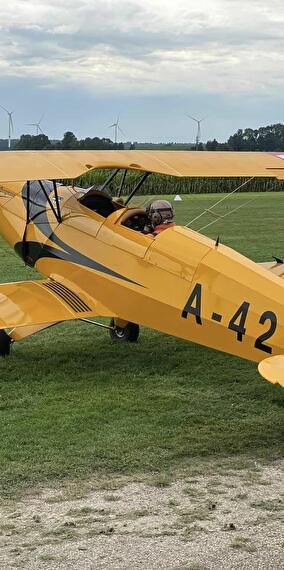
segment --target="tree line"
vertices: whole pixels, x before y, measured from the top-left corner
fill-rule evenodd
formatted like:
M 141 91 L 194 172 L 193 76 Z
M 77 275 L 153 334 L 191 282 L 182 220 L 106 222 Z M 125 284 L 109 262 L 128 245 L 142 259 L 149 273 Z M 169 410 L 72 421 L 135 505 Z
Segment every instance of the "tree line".
M 198 150 L 217 151 L 264 151 L 273 152 L 284 151 L 284 124 L 277 123 L 256 129 L 247 128 L 245 129 L 239 129 L 224 142 L 218 142 L 216 138 L 209 140 L 205 143 L 199 143 Z M 115 143 L 110 138 L 89 137 L 79 140 L 72 131 L 67 131 L 61 140 L 55 141 L 50 140 L 47 135 L 41 133 L 36 135 L 22 134 L 19 140 L 13 140 L 11 146 L 13 150 L 101 150 L 124 149 L 125 145 L 122 143 Z M 142 148 L 170 150 L 195 150 L 195 145 L 190 143 L 184 144 L 170 142 L 166 144 L 142 143 L 137 143 L 137 149 Z M 0 142 L 0 150 L 7 150 L 7 140 L 3 139 Z M 131 144 L 130 149 L 136 149 L 135 144 Z
M 224 143 L 220 143 L 215 139 L 206 143 L 205 150 L 212 151 L 222 150 L 229 151 L 261 151 L 276 152 L 284 150 L 284 125 L 280 123 L 254 129 L 249 128 L 243 129 L 238 129 L 236 133 L 229 137 L 228 141 Z
M 123 149 L 124 145 L 121 143 L 114 143 L 110 138 L 102 138 L 96 137 L 92 138 L 88 137 L 79 141 L 72 131 L 67 131 L 64 135 L 62 141 L 50 141 L 47 135 L 42 133 L 37 135 L 23 134 L 17 142 L 13 146 L 13 150 L 99 150 Z

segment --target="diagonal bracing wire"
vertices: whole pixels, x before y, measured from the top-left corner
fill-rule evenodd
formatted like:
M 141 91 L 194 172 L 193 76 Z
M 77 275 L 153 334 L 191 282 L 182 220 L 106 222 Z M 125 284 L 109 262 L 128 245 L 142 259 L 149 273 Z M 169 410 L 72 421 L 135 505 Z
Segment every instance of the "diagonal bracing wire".
M 209 210 L 211 210 L 217 206 L 219 204 L 230 197 L 232 195 L 251 181 L 256 177 L 251 177 L 231 192 L 227 194 L 210 207 Z M 184 226 L 187 227 L 191 225 L 192 223 L 204 215 L 204 214 L 208 212 L 208 208 L 207 211 L 205 210 L 200 214 L 193 219 Z
M 243 203 L 232 210 L 223 215 L 221 215 L 216 219 L 215 219 L 207 224 L 198 229 L 197 232 L 199 232 L 212 225 L 218 221 L 220 221 L 220 217 L 222 219 L 243 207 L 256 200 L 261 197 L 258 195 L 256 196 L 250 200 Z M 265 192 L 267 193 L 274 189 L 276 185 L 280 182 L 278 180 Z M 222 201 L 221 199 L 218 203 Z
M 256 197 L 240 205 L 232 210 L 231 210 L 225 214 L 220 216 L 219 218 L 212 221 L 198 229 L 197 232 L 199 232 L 212 225 L 221 219 L 222 219 L 243 207 L 248 204 L 252 202 L 258 198 L 258 196 L 256 196 Z

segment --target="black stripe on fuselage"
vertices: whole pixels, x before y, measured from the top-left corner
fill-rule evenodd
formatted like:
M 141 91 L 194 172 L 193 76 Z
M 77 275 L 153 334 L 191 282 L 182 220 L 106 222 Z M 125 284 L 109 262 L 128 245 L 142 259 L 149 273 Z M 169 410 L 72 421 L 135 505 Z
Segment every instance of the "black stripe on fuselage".
M 49 222 L 46 209 L 47 205 L 47 199 L 37 181 L 30 181 L 30 215 L 36 227 L 51 241 L 60 247 L 63 251 L 41 244 L 35 248 L 35 242 L 26 242 L 21 244 L 16 244 L 15 249 L 28 264 L 34 266 L 37 260 L 44 257 L 54 257 L 75 263 L 95 270 L 108 275 L 139 286 L 144 288 L 144 286 L 118 273 L 82 254 L 67 244 L 56 235 Z M 51 194 L 55 188 L 50 180 L 43 181 L 47 195 Z M 22 191 L 22 198 L 25 206 L 27 209 L 27 184 L 25 184 Z M 47 247 L 52 255 L 46 255 L 47 251 Z

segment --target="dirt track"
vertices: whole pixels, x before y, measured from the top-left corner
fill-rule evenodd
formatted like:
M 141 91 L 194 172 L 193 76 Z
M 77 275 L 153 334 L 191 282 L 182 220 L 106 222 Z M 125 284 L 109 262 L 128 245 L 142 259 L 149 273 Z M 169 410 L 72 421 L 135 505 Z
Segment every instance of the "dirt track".
M 90 481 L 79 488 L 78 483 L 60 488 L 44 489 L 29 495 L 17 502 L 11 501 L 2 502 L 0 512 L 1 570 L 8 570 L 16 567 L 29 570 L 59 570 L 76 569 L 93 570 L 120 569 L 231 570 L 279 570 L 284 567 L 284 528 L 283 511 L 284 505 L 283 462 L 279 462 L 264 468 L 257 465 L 251 470 L 231 471 L 227 475 L 184 477 L 171 484 L 159 478 L 150 482 L 113 481 L 99 489 L 97 483 Z

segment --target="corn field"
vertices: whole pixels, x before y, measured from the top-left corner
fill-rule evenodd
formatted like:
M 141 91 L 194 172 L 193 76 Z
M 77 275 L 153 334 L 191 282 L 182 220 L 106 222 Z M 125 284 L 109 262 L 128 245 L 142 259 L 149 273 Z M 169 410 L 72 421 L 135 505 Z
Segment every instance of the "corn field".
M 233 191 L 237 187 L 241 186 L 245 180 L 244 178 L 198 178 L 176 177 L 157 174 L 153 174 L 148 177 L 139 190 L 139 194 L 145 195 L 149 195 L 170 194 L 168 195 L 185 194 L 228 193 Z M 243 187 L 241 191 L 259 192 L 284 190 L 283 182 L 270 178 L 255 178 Z M 83 175 L 76 181 L 76 185 L 87 188 L 93 185 L 100 187 L 111 173 L 111 171 L 105 170 L 93 170 Z M 128 195 L 141 176 L 141 173 L 134 172 L 128 172 L 125 182 L 123 194 Z M 115 181 L 111 183 L 109 188 L 115 196 L 122 177 L 122 172 L 117 174 Z

